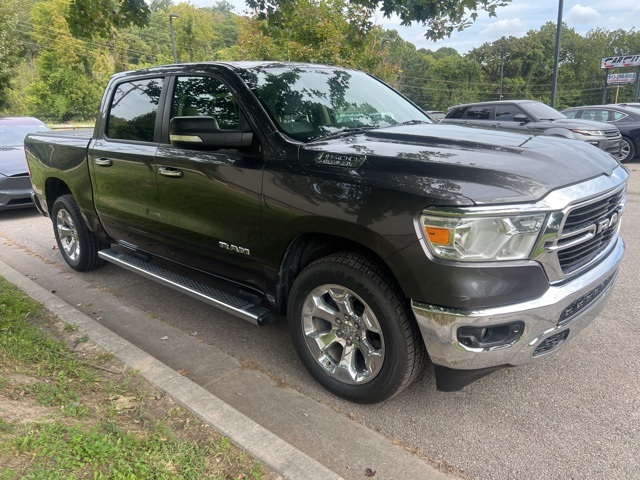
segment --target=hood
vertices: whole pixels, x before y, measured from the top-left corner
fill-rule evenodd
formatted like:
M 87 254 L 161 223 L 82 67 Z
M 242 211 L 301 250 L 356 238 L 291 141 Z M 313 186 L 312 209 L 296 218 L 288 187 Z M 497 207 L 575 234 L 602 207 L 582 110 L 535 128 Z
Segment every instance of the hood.
M 305 145 L 301 148 L 300 159 L 303 166 L 318 172 L 349 177 L 352 182 L 367 183 L 390 190 L 427 197 L 435 204 L 460 205 L 536 202 L 553 190 L 603 175 L 610 176 L 620 165 L 613 157 L 597 148 L 581 141 L 541 136 L 531 136 L 462 127 L 444 124 L 418 124 L 377 129 L 358 134 Z
M 9 176 L 28 174 L 28 170 L 25 155 L 24 147 L 20 145 L 18 146 L 0 146 L 0 175 Z
M 542 124 L 552 126 L 561 126 L 568 129 L 602 130 L 603 131 L 616 129 L 616 127 L 607 123 L 589 120 L 566 118 L 560 118 L 552 121 L 546 120 L 537 122 L 538 125 Z

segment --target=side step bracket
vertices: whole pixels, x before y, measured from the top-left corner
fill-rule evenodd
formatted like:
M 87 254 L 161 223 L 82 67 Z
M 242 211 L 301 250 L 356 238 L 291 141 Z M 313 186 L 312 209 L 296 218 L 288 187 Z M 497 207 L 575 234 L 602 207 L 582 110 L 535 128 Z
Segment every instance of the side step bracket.
M 228 313 L 249 321 L 261 327 L 270 322 L 272 318 L 271 311 L 241 298 L 210 287 L 201 283 L 196 282 L 184 276 L 179 275 L 140 259 L 134 256 L 121 253 L 111 249 L 105 249 L 98 252 L 99 257 L 106 261 L 110 262 L 178 291 L 209 304 Z

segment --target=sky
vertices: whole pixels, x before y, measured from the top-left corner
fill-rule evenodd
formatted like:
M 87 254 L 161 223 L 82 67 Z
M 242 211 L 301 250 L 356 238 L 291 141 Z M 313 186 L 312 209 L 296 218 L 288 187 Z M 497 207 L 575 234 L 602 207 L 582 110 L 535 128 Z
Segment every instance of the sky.
M 375 16 L 373 20 L 387 29 L 396 29 L 403 39 L 414 44 L 418 48 L 425 48 L 434 51 L 442 47 L 454 47 L 461 55 L 485 43 L 490 43 L 504 36 L 522 37 L 530 30 L 537 30 L 547 22 L 557 23 L 559 0 L 513 0 L 508 6 L 497 9 L 497 17 L 490 17 L 484 12 L 480 12 L 479 17 L 473 25 L 461 32 L 454 32 L 450 38 L 436 42 L 424 39 L 424 28 L 419 25 L 408 27 L 401 27 L 399 19 L 384 18 L 381 13 Z M 563 8 L 563 22 L 578 33 L 584 35 L 589 31 L 599 27 L 610 30 L 640 28 L 640 0 L 598 0 L 594 1 L 582 0 L 565 0 Z M 213 6 L 217 0 L 192 0 L 189 2 L 198 7 Z M 246 5 L 243 0 L 229 0 L 236 8 L 236 12 L 240 14 L 246 10 Z M 627 52 L 632 55 L 640 54 L 640 52 Z M 181 0 L 174 0 L 175 4 Z

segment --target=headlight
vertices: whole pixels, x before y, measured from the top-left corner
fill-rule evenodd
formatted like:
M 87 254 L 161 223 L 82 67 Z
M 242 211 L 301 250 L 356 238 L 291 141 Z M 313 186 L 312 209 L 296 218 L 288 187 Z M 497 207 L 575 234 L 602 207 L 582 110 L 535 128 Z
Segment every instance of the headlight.
M 581 134 L 587 136 L 604 136 L 604 132 L 603 131 L 595 130 L 572 129 L 571 130 L 572 132 Z
M 431 212 L 424 212 L 420 220 L 423 235 L 430 251 L 437 257 L 450 260 L 469 261 L 517 260 L 529 258 L 545 220 L 545 214 L 525 214 L 510 216 L 474 216 L 466 214 L 450 215 L 442 215 Z

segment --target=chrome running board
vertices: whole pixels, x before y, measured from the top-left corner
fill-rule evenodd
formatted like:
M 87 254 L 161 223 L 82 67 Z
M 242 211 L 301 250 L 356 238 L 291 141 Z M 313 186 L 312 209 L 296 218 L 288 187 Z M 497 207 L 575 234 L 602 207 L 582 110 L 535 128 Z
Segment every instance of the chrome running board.
M 246 320 L 259 326 L 263 326 L 271 321 L 272 316 L 269 310 L 237 296 L 231 295 L 162 268 L 145 261 L 135 256 L 124 254 L 111 249 L 105 249 L 98 252 L 99 257 L 108 262 L 115 264 L 175 290 L 179 291 L 215 307 L 225 312 Z

